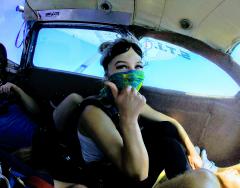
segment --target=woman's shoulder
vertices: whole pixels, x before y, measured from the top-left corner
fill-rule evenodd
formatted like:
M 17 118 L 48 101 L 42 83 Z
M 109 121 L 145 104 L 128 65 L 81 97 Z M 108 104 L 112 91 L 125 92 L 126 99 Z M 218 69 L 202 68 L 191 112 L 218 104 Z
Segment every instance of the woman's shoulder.
M 85 112 L 85 117 L 87 111 L 88 116 L 99 115 L 99 116 L 104 114 L 105 115 L 106 115 L 116 123 L 117 121 L 118 114 L 118 110 L 116 109 L 115 105 L 105 99 L 100 96 L 92 96 L 85 98 L 81 105 L 80 106 L 81 110 Z
M 86 98 L 81 102 L 80 108 L 82 108 L 82 110 L 85 110 L 87 106 L 89 108 L 90 105 L 92 109 L 98 108 L 102 109 L 106 106 L 105 105 L 102 100 L 99 96 L 90 96 Z
M 107 124 L 108 124 L 111 122 L 111 118 L 104 110 L 94 105 L 90 104 L 86 106 L 81 114 L 79 121 L 79 125 L 80 125 L 78 128 L 80 132 L 84 135 L 88 137 L 90 137 L 89 132 L 89 130 L 94 130 L 94 132 L 95 132 L 100 129 Z
M 102 109 L 94 105 L 90 104 L 86 106 L 85 107 L 82 112 L 81 115 L 81 117 L 84 117 L 84 119 L 88 118 L 95 119 L 99 119 L 102 115 L 103 117 L 104 111 Z

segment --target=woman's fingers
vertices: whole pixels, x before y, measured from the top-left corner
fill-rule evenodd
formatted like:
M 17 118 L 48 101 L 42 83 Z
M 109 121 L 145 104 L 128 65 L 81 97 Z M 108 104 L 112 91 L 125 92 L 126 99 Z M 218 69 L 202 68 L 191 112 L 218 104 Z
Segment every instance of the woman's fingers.
M 108 81 L 104 82 L 105 85 L 109 87 L 111 91 L 114 98 L 116 99 L 118 95 L 118 89 L 116 85 L 112 82 Z
M 4 93 L 6 93 L 6 85 L 3 85 L 1 88 L 1 92 Z
M 4 85 L 3 88 L 2 88 L 4 93 L 9 93 L 10 92 L 10 88 L 9 85 Z
M 16 87 L 16 85 L 9 82 L 5 83 L 5 84 L 0 86 L 0 93 L 5 93 L 10 94 L 11 90 L 15 88 L 13 87 Z

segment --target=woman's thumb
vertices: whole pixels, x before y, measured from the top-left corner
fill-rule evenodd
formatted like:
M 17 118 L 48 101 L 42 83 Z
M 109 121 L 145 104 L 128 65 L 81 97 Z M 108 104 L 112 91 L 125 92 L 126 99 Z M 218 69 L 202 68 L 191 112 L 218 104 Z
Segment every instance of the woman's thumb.
M 114 98 L 115 100 L 117 98 L 118 94 L 118 89 L 116 85 L 112 82 L 108 81 L 105 81 L 104 84 L 108 87 L 109 87 L 111 91 Z

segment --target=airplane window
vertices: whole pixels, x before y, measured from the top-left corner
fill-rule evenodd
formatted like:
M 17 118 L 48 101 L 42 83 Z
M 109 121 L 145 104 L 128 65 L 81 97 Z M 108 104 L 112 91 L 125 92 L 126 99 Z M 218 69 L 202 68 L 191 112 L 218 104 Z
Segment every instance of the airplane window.
M 99 45 L 103 42 L 116 39 L 116 38 L 121 36 L 117 33 L 108 31 L 92 30 L 84 29 L 62 28 L 42 28 L 39 32 L 36 46 L 33 59 L 33 64 L 38 67 L 46 68 L 84 74 L 102 77 L 104 76 L 104 72 L 99 62 L 101 56 L 98 50 Z
M 234 61 L 235 60 L 239 65 L 240 63 L 240 43 L 238 43 L 233 49 L 231 53 L 231 55 Z
M 221 69 L 217 66 L 205 58 L 199 55 L 181 47 L 172 44 L 167 42 L 150 38 L 145 37 L 140 40 L 141 46 L 144 52 L 144 61 L 146 62 L 145 71 L 146 78 L 143 85 L 173 90 L 182 91 L 187 93 L 199 95 L 218 96 L 233 96 L 239 91 L 239 87 L 231 77 Z
M 140 40 L 141 47 L 144 53 L 144 57 L 143 61 L 146 62 L 145 71 L 146 78 L 143 85 L 148 86 L 185 92 L 192 95 L 215 96 L 221 96 L 228 97 L 233 96 L 239 91 L 239 87 L 231 77 L 217 66 L 205 58 L 184 48 L 159 40 L 147 37 L 145 37 Z M 101 56 L 98 50 L 99 45 L 105 41 L 113 40 L 121 36 L 117 33 L 106 31 L 81 29 L 65 28 L 42 28 L 39 32 L 33 59 L 33 64 L 38 67 L 78 73 L 100 77 L 104 77 L 104 72 L 102 67 L 99 62 Z

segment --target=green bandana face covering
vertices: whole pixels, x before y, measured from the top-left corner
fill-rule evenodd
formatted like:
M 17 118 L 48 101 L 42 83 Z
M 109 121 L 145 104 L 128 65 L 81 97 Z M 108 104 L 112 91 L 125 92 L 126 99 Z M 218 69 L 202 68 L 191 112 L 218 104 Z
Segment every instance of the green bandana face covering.
M 120 91 L 126 87 L 128 86 L 132 86 L 134 88 L 138 91 L 139 91 L 143 83 L 144 79 L 144 72 L 141 70 L 129 70 L 131 71 L 123 72 L 116 73 L 110 76 L 108 80 L 112 82 L 116 85 L 119 90 Z M 111 91 L 108 87 L 104 87 L 100 92 L 100 95 L 105 97 L 109 97 L 112 96 Z

